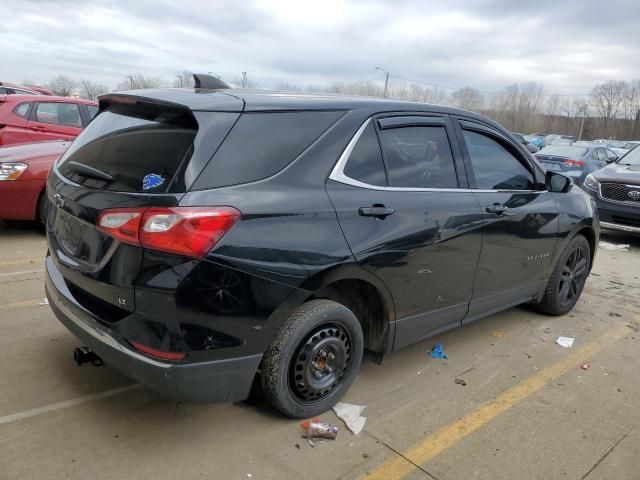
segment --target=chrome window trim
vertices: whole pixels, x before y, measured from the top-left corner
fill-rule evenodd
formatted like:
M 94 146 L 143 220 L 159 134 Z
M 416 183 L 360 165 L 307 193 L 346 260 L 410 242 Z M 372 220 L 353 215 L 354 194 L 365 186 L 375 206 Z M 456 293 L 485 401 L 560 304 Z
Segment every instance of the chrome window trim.
M 464 188 L 431 188 L 409 187 L 402 187 L 380 186 L 368 184 L 351 178 L 344 173 L 344 169 L 349 158 L 359 139 L 372 120 L 369 117 L 358 129 L 339 158 L 328 178 L 331 180 L 348 185 L 371 190 L 384 191 L 409 192 L 450 192 L 459 193 L 463 192 L 480 193 L 544 193 L 548 190 L 488 190 Z

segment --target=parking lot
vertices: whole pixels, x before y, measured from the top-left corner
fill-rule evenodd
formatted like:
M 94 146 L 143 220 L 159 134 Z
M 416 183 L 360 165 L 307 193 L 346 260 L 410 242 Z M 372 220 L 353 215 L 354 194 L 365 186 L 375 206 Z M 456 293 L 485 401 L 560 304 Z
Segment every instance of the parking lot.
M 153 478 L 157 479 L 228 478 L 278 479 L 291 478 L 385 478 L 488 479 L 505 478 L 640 479 L 640 381 L 640 239 L 629 235 L 603 236 L 606 241 L 631 244 L 630 252 L 599 250 L 593 271 L 576 309 L 562 318 L 546 317 L 524 308 L 515 308 L 428 340 L 386 357 L 380 366 L 367 361 L 344 401 L 367 406 L 365 432 L 353 436 L 331 411 L 321 417 L 340 426 L 338 438 L 312 447 L 302 437 L 298 422 L 279 415 L 259 398 L 242 404 L 184 405 L 164 400 L 108 367 L 75 366 L 71 356 L 77 342 L 43 303 L 43 259 L 46 249 L 44 236 L 33 224 L 0 224 L 0 475 L 1 479 L 104 478 Z M 435 343 L 443 343 L 449 360 L 431 359 L 426 353 Z M 573 348 L 562 348 L 554 342 L 559 335 L 575 337 Z

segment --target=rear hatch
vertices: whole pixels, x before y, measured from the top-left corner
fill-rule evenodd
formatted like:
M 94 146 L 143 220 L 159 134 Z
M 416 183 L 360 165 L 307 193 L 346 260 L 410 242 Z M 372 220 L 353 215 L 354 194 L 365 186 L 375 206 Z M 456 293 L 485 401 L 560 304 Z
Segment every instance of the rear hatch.
M 75 299 L 91 312 L 98 312 L 101 320 L 113 323 L 136 311 L 134 286 L 142 264 L 144 249 L 135 242 L 114 238 L 96 227 L 101 212 L 107 209 L 142 209 L 146 207 L 172 207 L 177 205 L 190 183 L 195 180 L 217 146 L 212 143 L 222 140 L 237 118 L 238 112 L 194 112 L 183 106 L 131 96 L 114 96 L 101 103 L 100 112 L 55 165 L 48 179 L 49 213 L 47 223 L 47 234 L 50 253 Z M 204 142 L 208 148 L 196 148 Z

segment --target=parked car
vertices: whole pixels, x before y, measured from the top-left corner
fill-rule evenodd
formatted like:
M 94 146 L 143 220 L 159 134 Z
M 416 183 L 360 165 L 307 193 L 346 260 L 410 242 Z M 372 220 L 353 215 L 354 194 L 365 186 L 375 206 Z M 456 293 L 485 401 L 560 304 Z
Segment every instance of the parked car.
M 545 136 L 545 145 L 550 145 L 557 142 L 561 144 L 570 144 L 576 141 L 575 137 L 567 135 L 557 134 L 550 134 Z
M 535 143 L 533 143 L 528 141 L 523 134 L 519 133 L 516 133 L 512 132 L 512 134 L 520 143 L 524 145 L 527 150 L 532 153 L 535 153 L 539 151 L 538 145 L 537 147 Z
M 597 205 L 601 226 L 606 229 L 636 233 L 640 233 L 640 149 L 635 148 L 619 160 L 586 176 L 582 188 L 593 197 Z
M 65 97 L 38 95 L 0 95 L 0 146 L 29 142 L 59 139 L 66 140 L 71 140 L 77 136 L 97 112 L 98 108 L 97 102 Z
M 0 147 L 0 220 L 29 220 L 40 219 L 44 225 L 46 210 L 46 202 L 45 189 L 47 176 L 52 165 L 70 145 L 70 141 L 53 140 L 55 141 L 37 142 Z
M 544 135 L 540 134 L 537 134 L 533 133 L 535 134 L 526 135 L 525 138 L 529 143 L 532 143 L 540 149 L 544 147 L 545 146 Z
M 588 174 L 605 166 L 609 163 L 616 161 L 618 157 L 614 152 L 609 149 L 595 145 L 550 145 L 540 150 L 535 156 L 548 171 L 557 171 L 571 177 L 577 185 L 581 185 L 584 179 Z
M 34 88 L 18 85 L 13 84 L 5 82 L 0 82 L 0 95 L 42 95 L 39 91 Z
M 580 296 L 591 266 L 600 233 L 594 205 L 565 175 L 545 171 L 503 127 L 480 115 L 447 107 L 375 99 L 223 89 L 220 80 L 195 76 L 201 88 L 135 91 L 102 96 L 100 113 L 52 168 L 48 181 L 46 291 L 52 310 L 65 326 L 106 363 L 167 396 L 188 401 L 238 401 L 246 398 L 257 375 L 267 398 L 278 410 L 291 417 L 310 417 L 332 407 L 355 381 L 365 349 L 376 357 L 517 304 L 531 302 L 550 316 L 570 312 Z

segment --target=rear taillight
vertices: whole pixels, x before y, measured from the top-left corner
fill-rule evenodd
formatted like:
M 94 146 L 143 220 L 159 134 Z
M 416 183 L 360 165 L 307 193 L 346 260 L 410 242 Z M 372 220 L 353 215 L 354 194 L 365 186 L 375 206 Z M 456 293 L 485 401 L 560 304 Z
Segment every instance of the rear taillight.
M 129 343 L 137 350 L 147 355 L 161 359 L 165 360 L 176 361 L 182 360 L 186 357 L 186 353 L 180 352 L 174 352 L 159 350 L 145 345 L 135 341 L 130 340 Z
M 203 257 L 240 218 L 241 213 L 233 207 L 177 207 L 121 208 L 103 210 L 98 217 L 97 225 L 98 229 L 124 243 L 141 246 L 149 249 L 193 257 Z
M 120 209 L 113 209 L 103 210 L 98 217 L 97 226 L 98 230 L 108 234 L 121 242 L 133 245 L 140 245 L 139 232 L 141 222 L 144 209 L 132 208 L 124 208 Z
M 573 167 L 582 167 L 586 164 L 585 163 L 584 161 L 576 160 L 572 160 L 568 159 L 570 160 L 564 160 L 563 163 L 568 166 Z

